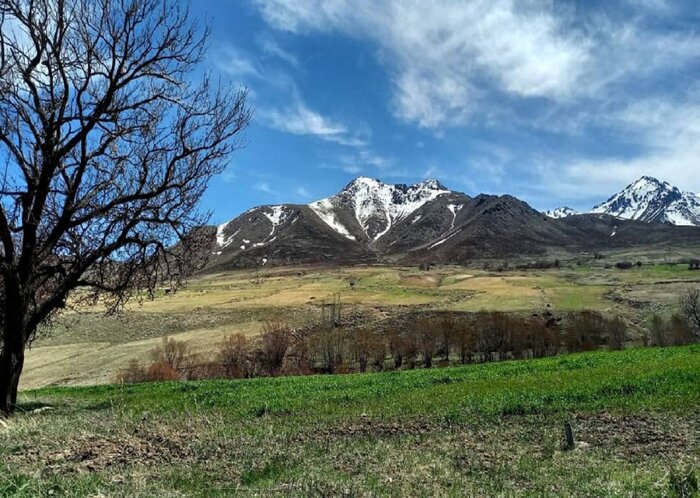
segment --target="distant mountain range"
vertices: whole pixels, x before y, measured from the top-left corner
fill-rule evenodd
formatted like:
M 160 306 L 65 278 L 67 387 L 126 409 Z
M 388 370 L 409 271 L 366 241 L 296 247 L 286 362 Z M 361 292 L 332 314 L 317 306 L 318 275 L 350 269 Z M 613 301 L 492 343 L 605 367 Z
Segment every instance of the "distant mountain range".
M 623 219 L 662 223 L 683 226 L 700 226 L 700 195 L 694 193 L 682 191 L 666 182 L 661 181 L 649 176 L 644 176 L 611 197 L 606 201 L 592 208 L 588 213 L 609 215 Z M 556 219 L 582 214 L 577 211 L 565 206 L 544 213 L 551 217 Z
M 540 257 L 552 252 L 577 252 L 663 244 L 700 245 L 700 228 L 678 227 L 645 221 L 680 221 L 676 214 L 683 213 L 683 220 L 700 221 L 690 217 L 691 198 L 668 187 L 677 200 L 657 201 L 658 206 L 672 206 L 652 216 L 652 179 L 643 179 L 649 188 L 629 188 L 594 209 L 594 213 L 573 216 L 576 211 L 567 207 L 542 214 L 515 197 L 480 194 L 473 197 L 449 189 L 436 180 L 427 180 L 411 185 L 391 185 L 368 177 L 358 177 L 334 195 L 308 204 L 288 204 L 255 207 L 216 228 L 216 242 L 208 269 L 212 270 L 254 266 L 317 263 L 392 262 L 410 263 L 423 261 L 461 263 L 477 259 L 512 257 Z M 649 212 L 643 219 L 637 212 Z

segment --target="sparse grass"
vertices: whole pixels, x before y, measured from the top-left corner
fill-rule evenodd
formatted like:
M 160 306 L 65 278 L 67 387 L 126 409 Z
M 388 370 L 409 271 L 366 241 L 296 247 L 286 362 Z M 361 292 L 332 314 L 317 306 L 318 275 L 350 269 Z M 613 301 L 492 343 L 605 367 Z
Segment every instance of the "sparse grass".
M 32 496 L 49 494 L 75 496 L 267 496 L 271 494 L 298 496 L 472 496 L 479 495 L 662 496 L 671 494 L 671 471 L 683 472 L 700 462 L 700 346 L 577 354 L 563 357 L 438 369 L 355 375 L 267 378 L 244 380 L 42 389 L 21 394 L 21 403 L 29 410 L 46 405 L 53 409 L 39 413 L 21 413 L 0 435 L 0 495 Z M 562 451 L 562 421 L 571 420 L 581 445 L 575 451 Z

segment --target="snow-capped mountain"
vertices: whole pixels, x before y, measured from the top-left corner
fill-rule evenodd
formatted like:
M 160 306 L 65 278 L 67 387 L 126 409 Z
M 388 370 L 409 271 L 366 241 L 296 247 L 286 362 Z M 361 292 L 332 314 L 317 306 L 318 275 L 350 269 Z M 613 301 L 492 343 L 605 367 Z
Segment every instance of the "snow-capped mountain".
M 216 238 L 208 267 L 210 271 L 252 266 L 386 261 L 414 263 L 418 261 L 461 263 L 484 258 L 521 257 L 540 257 L 550 251 L 583 251 L 670 243 L 700 246 L 700 229 L 689 227 L 674 227 L 660 223 L 649 225 L 640 221 L 622 219 L 654 212 L 652 206 L 663 207 L 664 220 L 679 222 L 691 220 L 689 213 L 700 205 L 691 195 L 678 192 L 666 184 L 653 189 L 653 180 L 646 180 L 647 188 L 632 186 L 597 208 L 598 212 L 609 212 L 618 218 L 594 215 L 567 216 L 576 212 L 569 208 L 553 210 L 548 218 L 514 197 L 481 194 L 474 197 L 450 190 L 435 180 L 427 180 L 411 185 L 394 185 L 361 176 L 332 196 L 305 205 L 289 204 L 256 207 L 217 227 Z
M 440 196 L 452 193 L 436 180 L 428 180 L 409 186 L 403 184 L 393 185 L 384 183 L 378 180 L 366 177 L 359 177 L 351 182 L 336 195 L 312 203 L 308 206 L 326 223 L 337 232 L 353 240 L 365 239 L 374 243 L 387 233 L 395 224 L 409 216 L 424 205 Z M 350 211 L 363 233 L 354 235 L 340 220 L 342 211 Z
M 552 218 L 558 219 L 563 218 L 570 216 L 581 214 L 579 211 L 574 209 L 567 206 L 562 206 L 552 210 L 548 210 L 543 213 Z
M 608 214 L 620 218 L 687 226 L 700 226 L 700 196 L 690 192 L 684 192 L 666 182 L 662 182 L 650 176 L 643 176 L 606 201 L 594 207 L 590 212 Z
M 668 183 L 649 176 L 643 176 L 611 197 L 606 201 L 593 207 L 588 213 L 593 214 L 604 214 L 623 219 L 670 224 L 681 226 L 700 226 L 700 195 L 690 192 L 684 192 Z M 583 213 L 565 206 L 543 213 L 552 218 L 560 219 Z
M 463 194 L 450 191 L 436 180 L 426 180 L 413 185 L 389 184 L 366 177 L 359 177 L 351 182 L 335 195 L 304 205 L 291 204 L 255 207 L 234 219 L 217 227 L 214 257 L 235 253 L 243 259 L 256 257 L 263 264 L 271 259 L 279 259 L 279 247 L 294 248 L 298 258 L 317 259 L 319 252 L 327 251 L 328 257 L 369 257 L 375 254 L 379 245 L 385 246 L 398 241 L 388 236 L 392 229 L 400 229 L 407 224 L 413 224 L 413 233 L 433 239 L 454 227 L 459 211 L 468 197 Z M 419 220 L 423 217 L 431 222 L 429 230 L 422 230 Z M 412 236 L 404 236 L 403 240 L 410 240 Z M 304 254 L 302 248 L 309 251 Z

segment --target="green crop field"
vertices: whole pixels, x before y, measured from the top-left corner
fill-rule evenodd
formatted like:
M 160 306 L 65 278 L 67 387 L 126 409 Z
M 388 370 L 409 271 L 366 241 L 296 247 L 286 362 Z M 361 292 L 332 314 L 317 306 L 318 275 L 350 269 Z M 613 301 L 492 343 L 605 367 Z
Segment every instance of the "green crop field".
M 674 348 L 641 348 L 615 352 L 592 352 L 544 359 L 383 373 L 80 387 L 56 387 L 22 392 L 20 414 L 0 428 L 0 496 L 440 496 L 510 495 L 519 496 L 671 496 L 684 485 L 692 485 L 692 469 L 700 464 L 700 345 Z M 564 445 L 563 426 L 568 420 L 573 426 L 577 445 L 569 450 Z

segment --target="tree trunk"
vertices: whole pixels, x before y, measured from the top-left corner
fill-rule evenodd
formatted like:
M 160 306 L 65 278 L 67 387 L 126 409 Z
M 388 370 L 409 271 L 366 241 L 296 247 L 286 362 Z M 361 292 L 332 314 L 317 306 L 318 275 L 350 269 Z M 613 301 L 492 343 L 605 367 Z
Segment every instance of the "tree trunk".
M 24 363 L 24 346 L 23 341 L 5 341 L 2 352 L 0 355 L 0 416 L 9 416 L 13 414 L 16 408 L 18 386 Z

